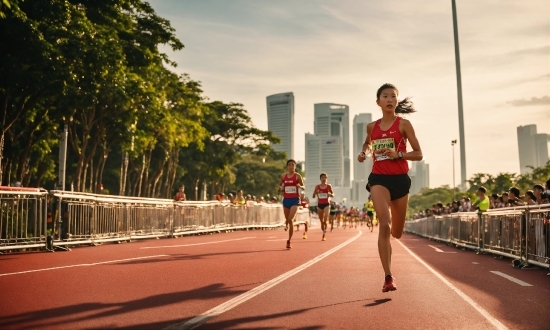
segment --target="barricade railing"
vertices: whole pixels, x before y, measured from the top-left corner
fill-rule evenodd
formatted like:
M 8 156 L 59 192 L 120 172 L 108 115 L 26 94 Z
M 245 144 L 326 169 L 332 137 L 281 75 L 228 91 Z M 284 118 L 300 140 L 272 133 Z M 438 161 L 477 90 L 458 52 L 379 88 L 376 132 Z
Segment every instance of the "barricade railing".
M 550 268 L 549 262 L 550 258 L 550 204 L 544 204 L 491 210 L 482 213 L 470 212 L 462 212 L 407 221 L 404 226 L 406 232 L 483 252 L 509 257 L 520 261 L 523 266 L 530 264 Z
M 71 246 L 81 244 L 93 244 L 110 241 L 125 241 L 145 238 L 182 236 L 197 233 L 218 232 L 236 229 L 255 228 L 272 228 L 284 226 L 284 215 L 281 204 L 269 204 L 248 202 L 244 205 L 237 205 L 224 202 L 213 201 L 195 202 L 175 202 L 171 200 L 103 195 L 70 192 L 64 191 L 53 191 L 54 204 L 59 211 L 56 221 L 56 236 L 52 246 Z M 296 219 L 299 224 L 309 219 L 309 209 L 298 210 Z
M 44 190 L 31 188 L 0 187 L 0 251 L 5 250 L 19 250 L 29 248 L 40 248 L 46 245 L 48 218 L 47 206 L 48 192 Z

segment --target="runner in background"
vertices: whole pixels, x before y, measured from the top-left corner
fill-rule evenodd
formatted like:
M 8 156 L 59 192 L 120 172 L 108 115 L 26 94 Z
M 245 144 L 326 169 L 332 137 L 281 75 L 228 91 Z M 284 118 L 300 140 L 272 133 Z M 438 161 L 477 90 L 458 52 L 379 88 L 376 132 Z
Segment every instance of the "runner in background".
M 286 164 L 287 168 L 287 172 L 281 175 L 278 187 L 279 191 L 283 191 L 283 208 L 285 219 L 289 234 L 286 247 L 288 249 L 292 248 L 290 243 L 294 229 L 293 222 L 300 204 L 298 189 L 304 189 L 303 180 L 300 174 L 296 172 L 296 161 L 292 159 L 289 159 Z
M 334 223 L 336 215 L 336 203 L 335 201 L 331 201 L 330 204 L 330 216 L 331 228 L 331 232 L 333 231 Z
M 408 120 L 402 118 L 397 114 L 406 114 L 415 112 L 414 106 L 408 98 L 398 102 L 398 90 L 394 85 L 384 84 L 378 89 L 376 102 L 382 111 L 382 118 L 367 125 L 367 136 L 362 148 L 362 152 L 358 156 L 358 161 L 363 162 L 367 156 L 366 152 L 373 151 L 373 167 L 368 179 L 367 189 L 371 194 L 377 216 L 379 220 L 379 226 L 378 249 L 385 276 L 382 292 L 397 290 L 391 269 L 391 260 L 392 248 L 390 242 L 390 234 L 396 238 L 400 238 L 403 232 L 408 203 L 411 181 L 408 175 L 409 167 L 407 161 L 418 161 L 423 158 L 421 149 L 412 125 Z M 407 139 L 413 150 L 408 153 L 406 149 Z
M 321 184 L 317 185 L 314 190 L 312 198 L 318 197 L 317 211 L 319 218 L 321 222 L 321 228 L 323 232 L 322 241 L 326 241 L 326 233 L 328 225 L 327 223 L 331 214 L 331 207 L 329 203 L 329 198 L 335 197 L 331 185 L 327 183 L 328 177 L 326 173 L 321 173 L 320 178 Z
M 372 199 L 370 195 L 366 204 L 367 214 L 367 225 L 370 229 L 372 233 L 373 230 L 374 224 L 374 204 L 372 201 Z
M 181 185 L 178 190 L 178 191 L 175 196 L 174 199 L 175 202 L 184 201 L 186 201 L 186 196 L 184 192 L 185 188 L 184 185 Z
M 309 200 L 306 195 L 305 197 L 305 192 L 302 190 L 300 194 L 300 206 L 303 208 L 308 210 L 308 215 L 309 213 Z M 309 224 L 307 219 L 304 224 L 305 227 L 305 231 L 303 235 L 303 239 L 307 239 L 308 224 Z M 297 231 L 299 231 L 299 224 L 297 224 Z

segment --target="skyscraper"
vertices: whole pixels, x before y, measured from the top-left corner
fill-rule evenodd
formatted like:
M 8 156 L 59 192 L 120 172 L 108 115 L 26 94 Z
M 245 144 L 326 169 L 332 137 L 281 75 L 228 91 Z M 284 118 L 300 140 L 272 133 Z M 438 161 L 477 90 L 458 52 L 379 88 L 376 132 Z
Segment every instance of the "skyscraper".
M 363 163 L 356 162 L 356 156 L 362 151 L 362 147 L 366 137 L 366 127 L 372 120 L 372 115 L 369 113 L 362 113 L 355 116 L 353 120 L 352 132 L 353 138 L 353 147 L 351 151 L 351 158 L 354 163 L 354 168 L 353 172 L 354 174 L 351 186 L 352 188 L 350 200 L 351 200 L 353 206 L 362 206 L 367 201 L 369 193 L 366 189 L 367 180 L 372 168 L 373 162 L 372 158 L 368 157 Z
M 520 174 L 526 174 L 532 171 L 528 166 L 537 167 L 544 166 L 549 159 L 548 150 L 548 141 L 550 141 L 550 136 L 547 134 L 537 133 L 537 126 L 532 124 L 533 125 L 519 126 L 517 128 L 518 145 L 520 168 Z
M 344 170 L 343 153 L 343 145 L 341 136 L 319 136 L 305 133 L 305 164 L 306 180 L 305 184 L 307 193 L 311 194 L 318 183 L 319 185 L 319 177 L 322 172 L 328 173 L 328 183 L 336 187 L 342 187 Z
M 294 158 L 294 96 L 292 92 L 286 92 L 288 93 L 283 93 L 271 95 L 266 98 L 268 121 L 268 130 L 272 131 L 274 135 L 281 139 L 281 143 L 272 145 L 273 149 L 279 152 L 285 152 L 288 158 Z
M 412 195 L 418 193 L 423 188 L 429 188 L 429 164 L 425 163 L 425 161 L 413 161 L 411 167 L 409 171 L 409 175 L 411 179 L 411 183 L 410 194 Z
M 351 152 L 351 156 L 354 160 L 356 156 L 362 151 L 362 147 L 364 142 L 366 138 L 366 128 L 369 123 L 372 122 L 372 115 L 369 113 L 362 113 L 355 116 L 353 120 L 353 148 Z M 354 174 L 353 178 L 357 181 L 367 180 L 369 174 L 372 167 L 372 159 L 368 158 L 371 162 L 369 167 L 362 166 L 357 163 L 354 163 Z
M 320 103 L 314 105 L 314 136 L 335 137 L 341 136 L 343 151 L 343 160 L 344 164 L 343 169 L 343 180 L 339 186 L 346 187 L 350 187 L 350 154 L 349 131 L 349 108 L 347 105 L 328 103 Z M 322 163 L 323 166 L 326 165 Z

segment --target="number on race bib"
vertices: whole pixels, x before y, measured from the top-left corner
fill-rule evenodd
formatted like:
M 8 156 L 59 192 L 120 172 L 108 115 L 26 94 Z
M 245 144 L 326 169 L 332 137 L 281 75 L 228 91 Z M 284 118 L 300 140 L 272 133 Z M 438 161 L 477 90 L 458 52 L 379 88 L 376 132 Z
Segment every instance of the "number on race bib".
M 296 193 L 297 189 L 296 190 L 296 186 L 285 186 L 285 193 L 290 194 Z
M 321 199 L 326 199 L 328 198 L 328 194 L 326 193 L 319 193 L 318 197 Z

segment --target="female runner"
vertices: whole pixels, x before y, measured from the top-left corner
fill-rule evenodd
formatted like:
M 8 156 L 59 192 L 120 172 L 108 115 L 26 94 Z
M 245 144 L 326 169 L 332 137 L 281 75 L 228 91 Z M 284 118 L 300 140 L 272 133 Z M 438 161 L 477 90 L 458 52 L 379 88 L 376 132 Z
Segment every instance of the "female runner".
M 398 102 L 398 90 L 393 84 L 384 84 L 378 89 L 376 102 L 382 111 L 382 118 L 367 125 L 367 136 L 362 148 L 362 152 L 358 156 L 358 161 L 363 162 L 367 156 L 366 152 L 373 152 L 374 161 L 372 171 L 368 179 L 367 189 L 371 194 L 374 207 L 380 225 L 378 243 L 379 254 L 385 274 L 385 278 L 382 292 L 393 291 L 397 289 L 391 270 L 391 258 L 392 250 L 390 242 L 390 233 L 395 238 L 400 238 L 403 232 L 408 202 L 411 181 L 408 175 L 408 161 L 419 161 L 423 158 L 419 143 L 412 125 L 408 120 L 402 118 L 397 114 L 406 114 L 415 112 L 414 106 L 408 97 Z M 407 139 L 413 151 L 406 152 Z
M 293 222 L 300 204 L 300 195 L 297 189 L 305 189 L 304 187 L 303 180 L 300 174 L 295 172 L 296 168 L 296 161 L 292 159 L 289 159 L 286 164 L 288 172 L 281 175 L 278 189 L 283 191 L 283 207 L 286 224 L 289 232 L 289 236 L 286 247 L 287 249 L 291 248 L 290 240 L 291 240 L 293 233 Z
M 321 222 L 321 228 L 323 232 L 322 241 L 326 241 L 326 232 L 328 224 L 327 224 L 330 214 L 330 209 L 329 198 L 334 197 L 334 195 L 331 184 L 327 184 L 328 177 L 326 173 L 321 173 L 320 176 L 321 184 L 317 185 L 314 190 L 313 194 L 313 198 L 318 197 L 317 213 Z

